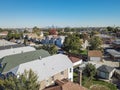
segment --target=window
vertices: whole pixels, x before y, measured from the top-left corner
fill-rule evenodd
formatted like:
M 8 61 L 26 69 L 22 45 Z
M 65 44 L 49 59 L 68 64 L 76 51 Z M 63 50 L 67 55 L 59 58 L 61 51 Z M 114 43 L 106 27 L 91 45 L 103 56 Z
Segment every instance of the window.
M 71 78 L 68 79 L 71 81 Z
M 54 81 L 54 76 L 50 77 L 52 78 L 52 81 Z
M 62 71 L 61 74 L 62 76 L 64 73 L 64 71 Z
M 49 80 L 46 80 L 46 86 L 49 86 Z
M 4 67 L 3 66 L 0 62 L 0 68 Z
M 72 70 L 70 67 L 70 72 L 71 74 Z

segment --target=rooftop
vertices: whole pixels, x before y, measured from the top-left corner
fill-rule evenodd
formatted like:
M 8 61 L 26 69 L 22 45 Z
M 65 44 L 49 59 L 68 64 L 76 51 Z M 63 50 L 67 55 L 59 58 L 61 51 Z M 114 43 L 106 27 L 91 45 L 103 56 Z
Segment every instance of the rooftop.
M 59 81 L 61 80 L 56 80 L 55 82 L 57 85 L 50 87 L 49 87 L 43 90 L 86 90 L 86 89 L 79 85 L 79 84 L 71 82 L 72 81 L 64 80 Z
M 32 51 L 19 54 L 12 55 L 4 57 L 5 58 L 0 59 L 0 61 L 2 64 L 6 63 L 6 64 L 3 70 L 2 71 L 2 72 L 6 72 L 15 67 L 23 63 L 29 62 L 37 59 L 42 58 L 49 56 L 51 55 L 46 51 L 42 49 L 40 50 Z
M 10 45 L 15 45 L 17 43 L 10 42 L 6 40 L 2 39 L 0 41 L 0 51 L 2 48 L 1 49 L 2 45 L 4 47 Z
M 96 36 L 100 37 L 101 38 L 111 38 L 111 36 L 104 34 L 97 34 Z
M 26 45 L 22 44 L 16 44 L 12 42 L 4 41 L 6 42 L 2 41 L 0 43 L 1 43 L 0 46 L 1 44 L 0 49 L 1 50 L 9 49 L 13 48 L 24 47 Z M 2 44 L 2 42 L 3 42 L 3 43 Z
M 5 37 L 8 33 L 8 31 L 2 31 L 1 33 L 0 31 L 0 36 L 4 35 L 3 36 L 5 35 Z
M 113 44 L 120 45 L 120 39 L 116 39 L 113 43 Z
M 115 69 L 115 68 L 105 65 L 103 65 L 99 67 L 98 70 L 100 71 L 109 73 Z
M 113 56 L 116 57 L 120 57 L 120 52 L 117 51 L 113 49 L 107 49 L 107 52 Z
M 22 45 L 24 46 L 20 45 L 21 46 L 17 45 L 18 46 L 14 45 L 15 48 L 12 48 L 0 50 L 0 58 L 2 58 L 6 56 L 17 54 L 23 53 L 26 52 L 34 51 L 37 50 L 33 47 L 27 46 Z
M 33 61 L 31 61 L 24 63 L 20 64 L 14 68 L 9 71 L 10 72 L 14 73 L 15 75 L 20 74 L 24 72 L 24 70 L 28 70 L 32 69 L 38 76 L 38 81 L 46 80 L 48 78 L 55 75 L 56 74 L 66 70 L 73 67 L 72 65 L 73 65 L 72 63 L 66 55 L 61 54 L 57 54 L 55 55 L 46 57 L 41 59 L 37 59 Z
M 88 56 L 91 57 L 102 57 L 102 52 L 99 50 L 90 50 L 92 51 L 88 51 Z
M 68 56 L 72 62 L 73 63 L 77 62 L 81 60 L 79 57 L 72 56 Z

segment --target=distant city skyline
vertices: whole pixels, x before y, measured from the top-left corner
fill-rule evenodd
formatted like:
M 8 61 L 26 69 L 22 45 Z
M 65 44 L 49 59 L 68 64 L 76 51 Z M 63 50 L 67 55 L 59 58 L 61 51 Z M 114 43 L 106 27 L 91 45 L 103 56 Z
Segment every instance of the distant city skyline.
M 60 27 L 95 27 L 114 26 L 120 26 L 120 0 L 0 0 L 0 27 L 3 28 L 20 28 L 29 27 L 31 28 L 35 26 L 41 27 L 52 26 L 52 25 Z

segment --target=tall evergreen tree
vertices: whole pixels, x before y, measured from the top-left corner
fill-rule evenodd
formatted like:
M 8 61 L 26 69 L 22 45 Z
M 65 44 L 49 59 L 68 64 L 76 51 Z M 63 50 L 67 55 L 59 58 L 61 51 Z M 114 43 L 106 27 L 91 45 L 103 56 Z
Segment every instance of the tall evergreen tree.
M 27 71 L 25 70 L 23 74 L 19 75 L 19 78 L 18 78 L 14 76 L 15 77 L 12 76 L 8 77 L 4 80 L 0 80 L 0 90 L 39 90 L 40 85 L 38 81 L 37 80 L 38 78 L 36 74 L 31 70 Z

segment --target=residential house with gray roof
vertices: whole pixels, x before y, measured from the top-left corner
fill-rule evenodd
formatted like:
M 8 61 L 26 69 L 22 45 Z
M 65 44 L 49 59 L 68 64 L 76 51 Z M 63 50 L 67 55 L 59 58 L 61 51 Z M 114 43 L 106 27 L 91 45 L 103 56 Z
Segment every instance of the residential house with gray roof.
M 67 56 L 62 54 L 56 54 L 56 55 L 40 58 L 36 57 L 38 58 L 34 60 L 25 61 L 27 60 L 22 60 L 22 62 L 20 61 L 14 63 L 16 64 L 12 64 L 15 66 L 11 66 L 9 63 L 10 67 L 13 67 L 7 72 L 11 72 L 14 73 L 18 78 L 19 76 L 19 74 L 21 74 L 25 71 L 23 70 L 28 70 L 32 69 L 38 76 L 38 80 L 40 83 L 40 90 L 42 90 L 46 87 L 50 85 L 54 84 L 55 80 L 58 80 L 56 79 L 60 80 L 66 78 L 64 79 L 68 79 L 72 81 L 73 81 L 73 64 Z M 7 71 L 6 68 L 5 70 Z M 11 59 L 12 61 L 12 58 Z M 10 64 L 10 61 L 9 62 Z
M 97 70 L 98 71 L 97 74 L 99 77 L 110 80 L 114 73 L 115 69 L 116 68 L 105 65 L 100 66 Z
M 7 72 L 17 66 L 23 63 L 29 62 L 34 60 L 43 58 L 51 55 L 46 51 L 42 49 L 40 50 L 32 51 L 19 54 L 12 55 L 4 57 L 1 59 L 0 58 L 0 62 L 3 68 L 2 68 L 0 72 L 3 73 Z
M 120 61 L 120 52 L 117 51 L 113 49 L 107 49 L 108 54 L 109 52 L 110 58 L 112 58 L 113 60 Z

